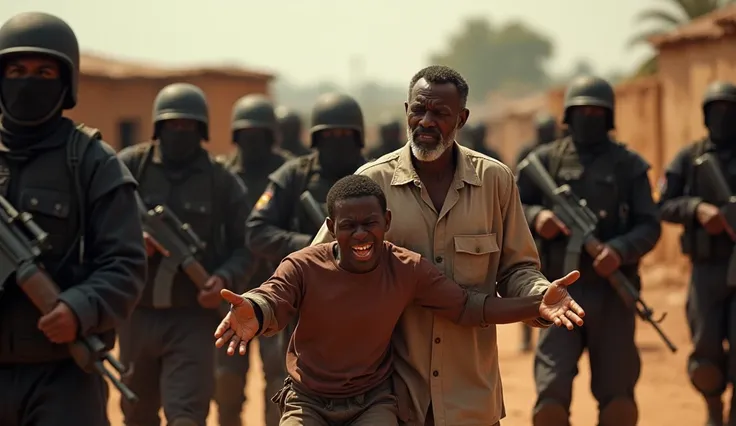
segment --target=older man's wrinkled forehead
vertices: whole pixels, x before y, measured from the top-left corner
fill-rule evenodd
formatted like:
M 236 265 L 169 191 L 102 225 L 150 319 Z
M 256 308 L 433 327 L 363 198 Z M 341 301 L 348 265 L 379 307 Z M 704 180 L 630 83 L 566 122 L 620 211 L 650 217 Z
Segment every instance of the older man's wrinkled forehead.
M 430 106 L 448 106 L 454 109 L 459 109 L 461 101 L 459 93 L 456 86 L 452 82 L 440 83 L 432 83 L 421 77 L 416 83 L 412 89 L 411 94 L 410 104 L 418 103 L 422 104 L 426 104 Z

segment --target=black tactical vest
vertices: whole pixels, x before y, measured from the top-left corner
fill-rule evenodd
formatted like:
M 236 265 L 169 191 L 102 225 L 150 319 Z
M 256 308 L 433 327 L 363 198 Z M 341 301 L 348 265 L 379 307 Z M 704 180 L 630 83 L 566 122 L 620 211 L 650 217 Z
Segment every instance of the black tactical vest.
M 228 212 L 220 212 L 217 195 L 221 192 L 222 179 L 217 179 L 216 174 L 225 170 L 217 170 L 220 166 L 210 159 L 197 161 L 203 168 L 185 172 L 180 176 L 173 176 L 166 171 L 161 164 L 152 161 L 153 153 L 152 144 L 143 144 L 137 153 L 140 158 L 137 169 L 132 171 L 139 183 L 138 191 L 145 205 L 150 208 L 160 205 L 166 206 L 184 223 L 189 224 L 194 233 L 206 244 L 205 252 L 198 259 L 210 273 L 218 266 L 218 262 L 223 256 L 220 242 L 225 241 L 224 230 L 221 218 Z M 145 289 L 139 306 L 160 308 L 183 307 L 194 307 L 199 306 L 197 301 L 198 289 L 184 273 L 179 270 L 171 277 L 164 276 L 164 268 L 159 268 L 163 259 L 159 254 L 149 258 L 149 272 Z M 166 286 L 171 288 L 163 293 L 170 293 L 171 297 L 164 301 L 153 300 L 154 286 Z
M 569 138 L 555 142 L 551 147 L 548 170 L 558 185 L 568 184 L 573 192 L 597 215 L 598 225 L 595 233 L 597 238 L 604 242 L 627 232 L 630 228 L 628 199 L 630 190 L 629 179 L 625 174 L 628 170 L 624 164 L 626 151 L 621 144 L 613 143 L 607 152 L 601 154 L 588 165 L 583 166 Z M 560 236 L 553 240 L 541 242 L 546 268 L 545 275 L 552 277 L 564 277 L 564 262 L 567 240 L 566 236 Z M 592 267 L 593 259 L 583 251 L 579 263 L 582 276 L 596 276 Z M 545 207 L 555 211 L 554 206 L 549 200 L 545 200 Z
M 24 161 L 15 160 L 7 151 L 0 151 L 0 191 L 18 211 L 30 213 L 38 226 L 47 233 L 50 246 L 38 259 L 62 291 L 86 279 L 90 272 L 84 259 L 81 225 L 80 205 L 86 185 L 79 181 L 78 164 L 93 134 L 98 139 L 99 133 L 95 129 L 83 128 L 80 124 L 81 131 L 72 127 L 67 134 L 55 134 L 50 137 L 67 138 L 67 142 Z M 0 363 L 44 362 L 70 358 L 67 346 L 52 343 L 36 328 L 40 313 L 15 283 L 14 273 L 4 284 L 4 290 L 0 295 Z M 114 332 L 103 334 L 102 339 L 108 347 L 112 347 Z
M 681 238 L 681 245 L 683 253 L 691 257 L 692 261 L 704 261 L 720 260 L 727 261 L 733 250 L 733 242 L 727 234 L 715 235 L 709 235 L 696 219 L 691 223 L 684 226 Z M 713 202 L 712 190 L 705 185 L 698 177 L 698 173 L 695 166 L 695 160 L 707 152 L 712 153 L 717 159 L 721 170 L 732 191 L 736 188 L 736 156 L 725 157 L 717 152 L 714 146 L 707 138 L 693 145 L 688 171 L 689 174 L 684 191 L 685 196 L 693 196 L 702 198 L 706 202 Z

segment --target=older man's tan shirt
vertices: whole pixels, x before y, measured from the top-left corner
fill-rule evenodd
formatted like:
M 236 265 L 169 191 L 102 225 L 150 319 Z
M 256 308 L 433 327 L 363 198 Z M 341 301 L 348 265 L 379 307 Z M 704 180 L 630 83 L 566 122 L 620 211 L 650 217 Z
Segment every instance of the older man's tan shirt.
M 533 239 L 526 222 L 513 174 L 504 164 L 455 143 L 457 161 L 454 181 L 447 194 L 441 211 L 437 212 L 412 163 L 410 145 L 402 148 L 360 168 L 356 173 L 371 177 L 382 187 L 393 215 L 391 227 L 386 238 L 394 244 L 408 248 L 431 260 L 440 270 L 460 284 L 484 292 L 509 297 L 536 295 L 547 289 L 549 283 L 539 271 L 539 260 Z M 428 407 L 432 402 L 435 425 L 440 426 L 492 426 L 505 416 L 499 368 L 495 326 L 480 328 L 460 327 L 419 307 L 409 307 L 405 312 L 393 336 L 397 372 L 408 388 L 413 403 L 412 424 L 423 425 Z M 323 225 L 314 243 L 330 241 L 329 233 Z

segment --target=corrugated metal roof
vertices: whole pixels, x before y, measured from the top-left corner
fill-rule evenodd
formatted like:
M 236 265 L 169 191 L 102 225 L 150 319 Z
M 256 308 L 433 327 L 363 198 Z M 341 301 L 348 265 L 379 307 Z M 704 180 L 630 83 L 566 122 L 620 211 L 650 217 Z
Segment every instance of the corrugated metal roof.
M 687 24 L 681 26 L 675 30 L 664 34 L 651 37 L 649 41 L 655 48 L 659 48 L 676 44 L 706 40 L 716 40 L 728 35 L 736 34 L 736 4 L 732 4 L 700 17 Z
M 177 78 L 189 78 L 207 75 L 264 80 L 270 80 L 274 78 L 274 74 L 245 69 L 233 66 L 184 68 L 166 67 L 133 61 L 113 59 L 99 54 L 83 53 L 80 59 L 80 70 L 82 74 L 90 76 L 114 79 L 131 79 L 135 78 L 152 79 Z

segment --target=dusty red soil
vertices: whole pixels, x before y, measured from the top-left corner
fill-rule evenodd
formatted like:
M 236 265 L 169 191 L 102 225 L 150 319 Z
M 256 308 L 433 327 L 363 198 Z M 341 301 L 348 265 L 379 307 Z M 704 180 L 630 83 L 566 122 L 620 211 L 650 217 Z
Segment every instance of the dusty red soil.
M 645 289 L 643 295 L 648 304 L 658 312 L 669 312 L 662 326 L 679 349 L 678 353 L 672 354 L 667 350 L 647 324 L 639 323 L 637 338 L 643 361 L 642 374 L 637 390 L 640 413 L 639 426 L 704 425 L 705 412 L 699 397 L 692 388 L 685 373 L 686 359 L 690 348 L 688 331 L 684 315 L 686 272 L 680 267 L 671 268 L 663 266 L 650 268 L 645 275 Z M 517 324 L 499 327 L 498 339 L 507 413 L 507 417 L 503 422 L 504 426 L 530 426 L 530 412 L 535 400 L 535 391 L 532 376 L 533 355 L 521 355 L 517 352 L 520 330 Z M 595 425 L 597 418 L 597 405 L 589 390 L 590 378 L 587 359 L 584 355 L 580 363 L 580 374 L 575 384 L 572 411 L 572 421 L 575 426 Z M 260 370 L 260 360 L 254 358 L 247 391 L 249 400 L 244 415 L 247 426 L 263 426 L 263 402 L 259 394 L 263 384 L 261 376 L 252 372 Z M 119 398 L 117 393 L 111 398 L 109 411 L 113 425 L 122 425 L 118 402 Z M 211 414 L 207 426 L 217 426 L 215 416 Z

